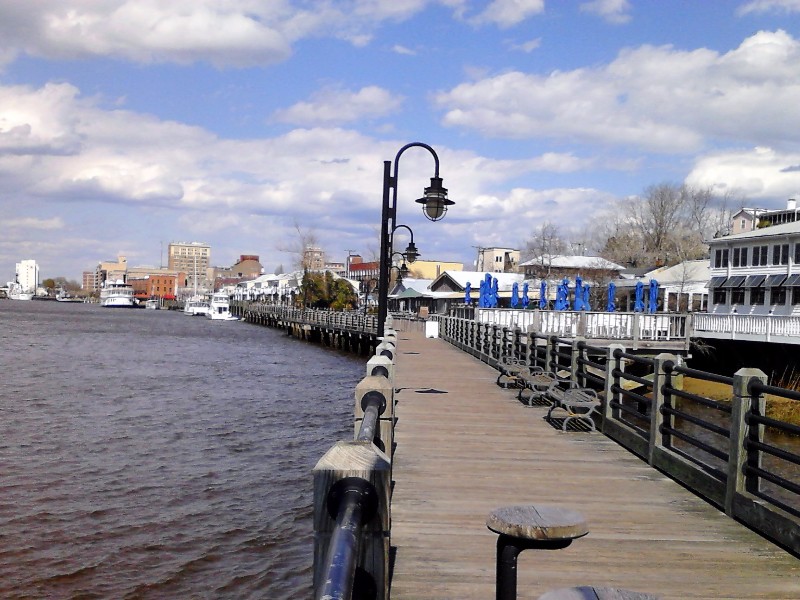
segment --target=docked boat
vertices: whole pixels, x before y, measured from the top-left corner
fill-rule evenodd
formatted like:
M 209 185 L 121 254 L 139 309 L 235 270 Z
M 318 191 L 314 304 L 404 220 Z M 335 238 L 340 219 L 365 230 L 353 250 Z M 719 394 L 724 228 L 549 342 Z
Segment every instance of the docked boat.
M 233 321 L 240 320 L 230 312 L 229 298 L 227 294 L 223 293 L 215 293 L 212 298 L 206 317 L 214 320 Z
M 186 301 L 183 310 L 184 314 L 192 316 L 204 316 L 208 314 L 209 308 L 209 303 L 203 298 L 199 296 L 194 296 Z
M 133 287 L 122 280 L 117 280 L 112 282 L 106 281 L 100 292 L 100 302 L 103 307 L 129 308 L 133 308 L 136 304 Z
M 157 299 L 148 299 L 145 303 L 145 309 L 155 310 L 159 310 L 161 308 L 160 301 Z
M 19 283 L 13 282 L 8 282 L 8 290 L 7 295 L 9 299 L 16 300 L 33 300 L 33 293 L 29 291 L 25 291 Z

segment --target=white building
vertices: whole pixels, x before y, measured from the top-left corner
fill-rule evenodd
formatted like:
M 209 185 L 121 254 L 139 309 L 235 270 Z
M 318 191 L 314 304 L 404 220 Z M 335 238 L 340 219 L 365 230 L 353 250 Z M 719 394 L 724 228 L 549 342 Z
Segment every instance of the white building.
M 16 263 L 16 281 L 20 286 L 22 292 L 31 293 L 35 294 L 39 281 L 39 267 L 35 260 L 29 259 Z
M 711 297 L 709 313 L 732 313 L 748 315 L 800 315 L 800 221 L 794 221 L 742 233 L 709 240 L 711 258 L 709 290 Z

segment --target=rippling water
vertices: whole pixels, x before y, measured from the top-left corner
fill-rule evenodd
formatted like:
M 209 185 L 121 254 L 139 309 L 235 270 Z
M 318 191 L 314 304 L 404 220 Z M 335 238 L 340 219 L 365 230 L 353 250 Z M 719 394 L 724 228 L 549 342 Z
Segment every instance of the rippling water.
M 311 527 L 312 467 L 334 442 L 352 435 L 353 388 L 364 373 L 364 360 L 291 339 L 282 332 L 244 323 L 215 322 L 170 311 L 106 309 L 92 305 L 39 302 L 2 301 L 0 309 L 0 598 L 305 598 L 311 595 L 312 531 Z

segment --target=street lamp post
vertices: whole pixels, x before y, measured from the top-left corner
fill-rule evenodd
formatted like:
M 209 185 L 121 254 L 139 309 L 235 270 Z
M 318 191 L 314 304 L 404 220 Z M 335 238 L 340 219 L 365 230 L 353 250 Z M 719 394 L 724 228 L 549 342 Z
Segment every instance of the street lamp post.
M 402 147 L 395 156 L 393 173 L 391 161 L 384 161 L 383 195 L 382 210 L 379 287 L 378 324 L 377 336 L 383 338 L 388 308 L 389 273 L 391 268 L 392 242 L 390 237 L 399 226 L 396 223 L 398 167 L 400 157 L 408 149 L 414 147 L 424 148 L 433 156 L 435 164 L 434 177 L 431 178 L 431 185 L 425 188 L 423 197 L 415 201 L 422 204 L 425 217 L 432 221 L 437 221 L 443 218 L 449 206 L 455 203 L 447 198 L 447 189 L 442 186 L 442 180 L 439 176 L 439 158 L 431 146 L 420 142 L 413 142 Z M 417 253 L 412 237 L 410 246 L 416 259 Z

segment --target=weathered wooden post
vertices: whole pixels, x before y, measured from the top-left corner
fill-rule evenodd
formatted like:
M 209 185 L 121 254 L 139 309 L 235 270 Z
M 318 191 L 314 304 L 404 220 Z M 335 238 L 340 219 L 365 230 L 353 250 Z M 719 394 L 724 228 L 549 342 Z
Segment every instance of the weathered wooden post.
M 390 464 L 388 457 L 370 442 L 338 442 L 322 457 L 314 468 L 314 592 L 317 599 L 350 599 L 355 591 L 359 597 L 371 597 L 381 600 L 388 599 L 388 578 L 390 537 L 389 520 Z
M 733 517 L 733 508 L 736 495 L 743 492 L 756 493 L 759 488 L 759 477 L 745 474 L 745 464 L 761 468 L 761 452 L 754 448 L 745 448 L 745 440 L 763 442 L 764 426 L 760 424 L 752 427 L 747 424 L 746 417 L 749 411 L 764 416 L 766 404 L 763 394 L 749 391 L 750 381 L 759 381 L 763 384 L 767 383 L 768 377 L 759 369 L 743 368 L 736 372 L 733 379 L 733 394 L 731 407 L 730 442 L 725 501 L 725 513 Z
M 355 437 L 358 435 L 365 417 L 366 401 L 369 397 L 375 397 L 382 401 L 384 409 L 379 415 L 373 438 L 369 440 L 376 444 L 388 456 L 392 456 L 393 439 L 394 413 L 395 415 L 393 380 L 381 375 L 367 376 L 358 383 L 355 390 Z

